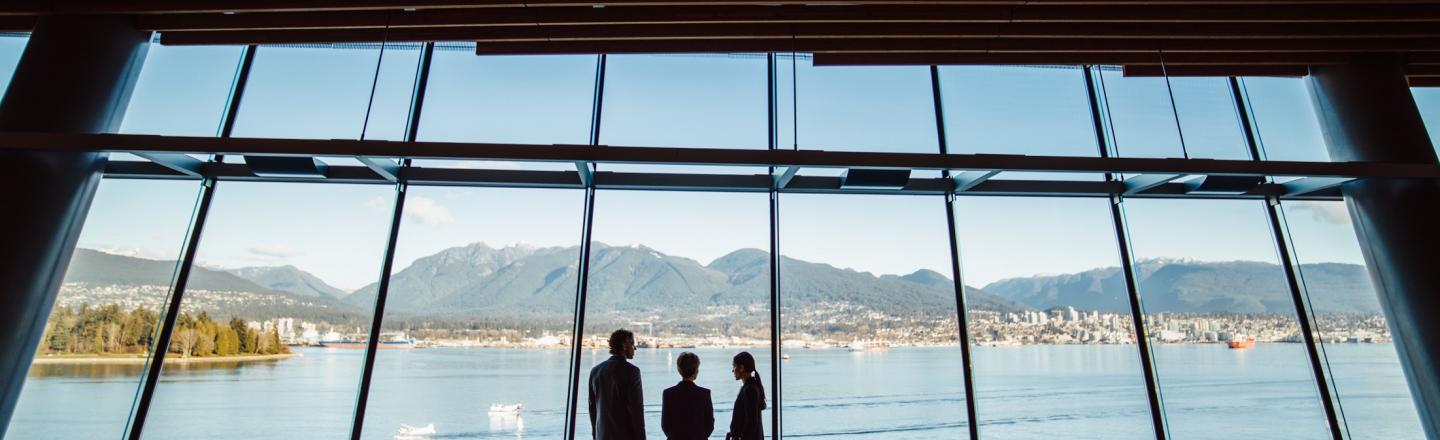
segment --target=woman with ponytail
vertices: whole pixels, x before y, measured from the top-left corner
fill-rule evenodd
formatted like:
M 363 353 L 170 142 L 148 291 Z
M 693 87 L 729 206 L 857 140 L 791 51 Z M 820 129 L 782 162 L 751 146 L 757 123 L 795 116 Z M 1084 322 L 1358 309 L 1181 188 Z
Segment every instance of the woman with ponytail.
M 764 389 L 759 374 L 756 370 L 755 358 L 749 352 L 741 352 L 734 357 L 732 367 L 735 379 L 744 382 L 735 403 L 730 426 L 730 431 L 725 437 L 730 440 L 760 440 L 764 439 L 762 420 L 762 411 L 767 408 Z

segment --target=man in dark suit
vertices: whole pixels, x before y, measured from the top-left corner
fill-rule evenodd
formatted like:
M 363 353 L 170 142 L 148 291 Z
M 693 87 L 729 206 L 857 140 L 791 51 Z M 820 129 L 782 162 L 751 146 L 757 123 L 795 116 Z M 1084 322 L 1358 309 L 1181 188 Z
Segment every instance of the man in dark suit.
M 611 357 L 592 368 L 589 381 L 589 413 L 594 440 L 645 440 L 643 412 L 643 396 L 640 369 L 628 361 L 634 357 L 635 345 L 633 332 L 622 329 L 614 332 L 609 339 Z
M 701 440 L 709 438 L 714 428 L 713 408 L 710 390 L 696 385 L 694 381 L 698 375 L 700 361 L 697 355 L 685 351 L 677 358 L 677 368 L 683 379 L 676 385 L 664 390 L 662 404 L 662 429 L 668 440 Z

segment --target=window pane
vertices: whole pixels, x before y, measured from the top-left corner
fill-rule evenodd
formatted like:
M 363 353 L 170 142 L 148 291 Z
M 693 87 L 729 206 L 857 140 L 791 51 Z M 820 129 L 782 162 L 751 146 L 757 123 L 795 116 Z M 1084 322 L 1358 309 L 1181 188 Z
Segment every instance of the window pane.
M 1283 273 L 1276 260 L 1275 247 L 1262 201 L 1129 200 L 1125 203 L 1139 278 L 1139 286 L 1170 433 L 1176 439 L 1283 438 L 1328 438 L 1328 429 L 1306 350 L 1302 344 L 1293 304 Z
M 412 187 L 407 195 L 383 325 L 383 347 L 377 354 L 366 415 L 364 438 L 392 440 L 403 426 L 435 426 L 437 436 L 475 438 L 508 436 L 543 439 L 563 439 L 573 325 L 584 192 L 569 190 Z M 377 287 L 369 284 L 346 301 L 359 307 L 373 303 Z M 509 405 L 524 404 L 519 413 L 489 412 L 489 405 Z M 407 340 L 426 347 L 416 351 Z
M 377 279 L 386 241 L 394 192 L 392 186 L 303 183 L 221 183 L 216 189 L 173 339 L 145 428 L 146 439 L 228 439 L 337 438 L 349 433 L 364 352 L 344 343 L 366 337 L 371 317 L 371 306 L 347 303 L 350 292 Z M 316 338 L 336 345 L 330 348 L 299 345 Z
M 742 148 L 768 149 L 766 58 L 762 55 L 742 54 L 688 54 L 684 55 L 613 55 L 607 57 L 602 118 L 601 143 L 607 145 L 632 146 Z
M 1086 85 L 1081 68 L 1076 66 L 1019 67 L 1014 66 L 959 66 L 940 68 L 941 90 L 948 151 L 957 154 L 1006 154 L 1095 157 L 1099 155 Z M 1103 176 L 1095 174 L 1029 173 L 1001 173 L 997 178 L 1100 180 Z
M 419 44 L 390 44 L 385 47 L 378 81 L 376 81 L 376 65 L 382 56 L 380 46 L 375 44 L 335 44 L 327 45 L 265 46 L 258 48 L 236 121 L 235 136 L 250 137 L 318 139 L 359 139 L 364 131 L 364 139 L 402 140 L 407 119 L 420 48 Z M 372 84 L 374 88 L 373 101 L 371 97 Z
M 1141 364 L 1135 342 L 1124 273 L 1120 272 L 1108 199 L 1062 199 L 963 197 L 956 199 L 957 232 L 961 245 L 965 282 L 983 289 L 966 293 L 974 296 L 994 295 L 1011 302 L 1010 310 L 995 310 L 980 300 L 969 311 L 978 416 L 984 438 L 1154 438 Z M 1045 393 L 1045 399 L 1034 399 L 1038 389 Z
M 0 33 L 0 98 L 5 92 L 23 52 L 25 46 L 28 41 L 28 35 L 24 34 L 20 34 Z
M 418 135 L 421 141 L 543 144 L 589 144 L 597 56 L 476 56 L 473 43 L 437 43 L 432 60 Z M 537 162 L 479 163 L 448 160 L 415 160 L 415 166 L 431 166 L 560 170 L 574 170 L 573 164 L 558 164 Z
M 777 57 L 777 71 L 779 107 L 779 148 L 791 148 L 798 143 L 800 149 L 839 151 L 858 151 L 939 153 L 933 100 L 928 67 L 814 67 L 812 56 L 782 54 Z
M 1327 364 L 1332 392 L 1338 396 L 1338 408 L 1343 409 L 1344 423 L 1351 439 L 1421 439 L 1425 438 L 1378 299 L 1372 285 L 1344 202 L 1286 201 L 1283 206 L 1295 256 L 1300 263 L 1300 270 Z
M 1417 87 L 1412 89 L 1412 93 L 1431 139 L 1432 144 L 1437 150 L 1437 154 L 1440 154 L 1440 87 Z
M 590 369 L 610 357 L 605 340 L 615 329 L 626 328 L 636 333 L 637 349 L 632 363 L 639 367 L 643 378 L 647 438 L 665 438 L 659 422 L 663 391 L 681 381 L 674 361 L 683 351 L 698 354 L 701 364 L 696 384 L 711 390 L 716 426 L 710 438 L 723 438 L 730 425 L 734 403 L 741 386 L 730 371 L 733 357 L 741 351 L 752 354 L 766 390 L 774 390 L 770 377 L 770 288 L 768 243 L 768 199 L 767 194 L 612 191 L 596 193 L 585 316 L 585 349 L 582 353 L 577 438 L 591 438 L 586 387 Z M 769 430 L 770 412 L 764 411 L 765 426 Z
M 784 436 L 834 436 L 840 438 L 919 439 L 951 439 L 965 437 L 967 430 L 962 356 L 958 346 L 958 327 L 943 198 L 928 196 L 795 195 L 781 196 L 781 291 L 783 346 L 788 359 L 782 365 Z M 976 292 L 970 301 L 983 308 L 998 307 L 1001 301 Z
M 1302 161 L 1330 161 L 1329 157 L 1311 99 L 1306 78 L 1245 77 L 1241 80 L 1253 123 L 1256 128 L 1262 152 L 1267 160 Z
M 1183 78 L 1125 77 L 1118 68 L 1095 68 L 1099 72 L 1101 91 L 1107 105 L 1105 116 L 1109 118 L 1112 141 L 1119 157 L 1148 157 L 1171 158 L 1185 157 L 1223 159 L 1248 159 L 1249 154 L 1241 129 L 1227 78 Z
M 171 46 L 151 44 L 120 129 L 120 133 L 151 134 L 183 136 L 217 136 L 243 48 L 238 46 Z
M 105 179 L 101 182 L 42 339 L 6 437 L 10 438 L 86 439 L 122 437 L 147 362 L 154 331 L 168 301 L 173 273 L 180 253 L 199 186 L 194 182 Z

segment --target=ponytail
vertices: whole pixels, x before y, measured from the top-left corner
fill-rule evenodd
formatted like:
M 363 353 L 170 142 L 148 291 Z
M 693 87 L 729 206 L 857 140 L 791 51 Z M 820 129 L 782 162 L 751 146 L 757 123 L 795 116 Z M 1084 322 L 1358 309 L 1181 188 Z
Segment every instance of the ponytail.
M 756 367 L 756 363 L 754 358 L 749 352 L 740 352 L 733 359 L 734 364 L 742 367 L 746 369 L 750 372 L 750 377 L 746 381 L 748 386 L 752 381 L 759 394 L 759 402 L 760 410 L 765 410 L 767 407 L 765 392 L 762 381 Z

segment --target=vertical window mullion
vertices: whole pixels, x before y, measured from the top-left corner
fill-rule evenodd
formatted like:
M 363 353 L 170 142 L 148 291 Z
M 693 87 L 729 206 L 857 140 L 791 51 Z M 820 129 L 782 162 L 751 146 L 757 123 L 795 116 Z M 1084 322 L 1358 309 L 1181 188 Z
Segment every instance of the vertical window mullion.
M 1138 288 L 1138 279 L 1130 244 L 1130 239 L 1121 195 L 1111 195 L 1110 206 L 1113 226 L 1130 304 L 1133 326 L 1136 333 L 1135 337 L 1140 356 L 1155 436 L 1157 440 L 1166 440 L 1169 436 L 1164 410 L 1162 396 L 1144 319 L 1144 313 Z M 1090 66 L 1083 66 L 1082 70 L 1089 99 L 1096 141 L 1100 157 L 1111 157 L 1103 109 L 1096 88 L 1096 79 Z M 1106 173 L 1106 181 L 1114 181 L 1118 179 L 1114 174 Z
M 962 378 L 965 395 L 968 431 L 970 440 L 979 440 L 979 434 L 977 410 L 974 388 L 972 352 L 970 348 L 970 338 L 968 324 L 968 309 L 966 305 L 961 268 L 961 262 L 954 210 L 954 190 L 945 193 L 944 206 L 948 228 L 947 233 L 950 247 L 952 278 L 954 282 L 957 323 L 959 341 L 962 358 Z M 933 64 L 930 68 L 930 75 L 939 153 L 948 155 L 947 136 L 945 127 L 938 67 Z M 951 176 L 951 170 L 942 170 L 942 177 L 948 180 Z
M 580 385 L 580 375 L 586 299 L 587 294 L 595 193 L 593 182 L 585 190 L 580 250 L 578 257 L 578 275 L 574 314 L 574 323 L 572 332 L 570 381 L 567 390 L 567 405 L 564 439 L 574 440 L 578 413 L 578 399 L 582 389 Z M 602 54 L 596 56 L 596 69 L 589 139 L 591 146 L 598 146 L 603 99 L 606 56 Z M 593 165 L 581 163 L 579 165 L 588 167 Z

